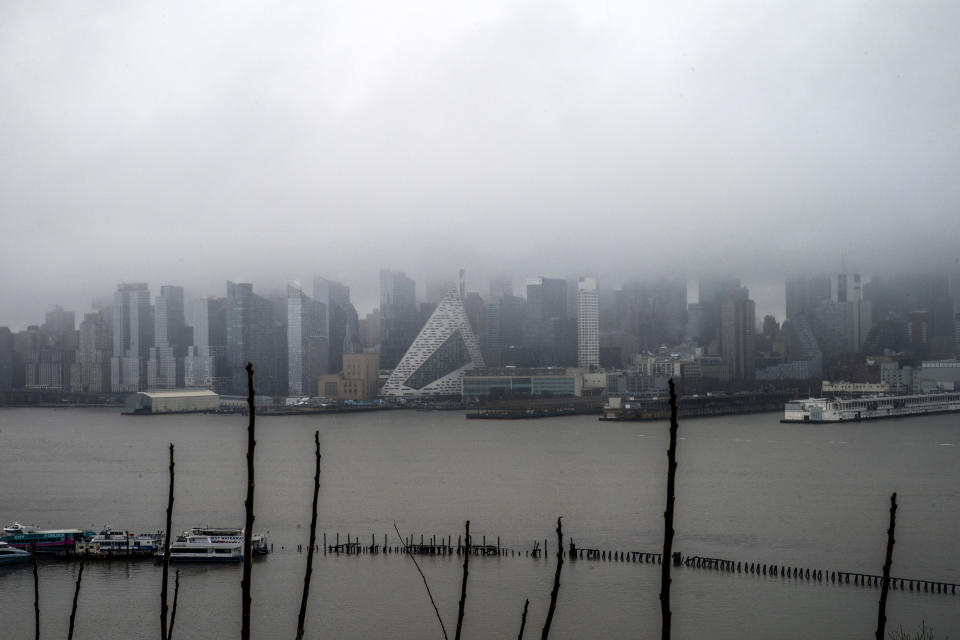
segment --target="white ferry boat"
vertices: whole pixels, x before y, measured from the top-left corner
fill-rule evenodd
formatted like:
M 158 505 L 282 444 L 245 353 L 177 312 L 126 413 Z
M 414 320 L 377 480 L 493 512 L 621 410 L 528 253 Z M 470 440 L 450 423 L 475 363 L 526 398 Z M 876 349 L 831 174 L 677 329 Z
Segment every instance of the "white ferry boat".
M 876 396 L 851 399 L 819 398 L 792 401 L 785 404 L 783 423 L 827 423 L 866 420 L 960 411 L 960 392 L 943 393 L 890 396 Z
M 238 562 L 242 560 L 243 554 L 243 546 L 242 541 L 230 540 L 220 537 L 208 535 L 183 535 L 170 545 L 170 562 Z M 165 551 L 161 548 L 156 555 L 162 558 Z
M 76 553 L 96 557 L 147 557 L 155 555 L 159 548 L 161 538 L 160 534 L 135 534 L 126 530 L 117 530 L 107 527 L 90 539 L 75 543 Z
M 210 536 L 238 542 L 242 545 L 244 540 L 244 529 L 207 527 L 195 527 L 184 532 L 183 536 Z M 252 550 L 255 555 L 267 554 L 269 550 L 266 535 L 262 533 L 254 533 L 251 537 Z

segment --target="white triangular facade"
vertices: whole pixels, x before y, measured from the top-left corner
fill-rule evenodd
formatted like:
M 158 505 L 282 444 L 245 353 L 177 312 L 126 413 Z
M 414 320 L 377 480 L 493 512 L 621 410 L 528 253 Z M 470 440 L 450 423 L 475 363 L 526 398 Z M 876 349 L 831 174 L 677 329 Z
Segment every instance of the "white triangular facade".
M 409 397 L 419 397 L 441 395 L 460 395 L 462 380 L 465 371 L 484 366 L 478 340 L 472 329 L 457 288 L 453 288 L 441 301 L 397 366 L 393 371 L 381 391 L 382 395 Z

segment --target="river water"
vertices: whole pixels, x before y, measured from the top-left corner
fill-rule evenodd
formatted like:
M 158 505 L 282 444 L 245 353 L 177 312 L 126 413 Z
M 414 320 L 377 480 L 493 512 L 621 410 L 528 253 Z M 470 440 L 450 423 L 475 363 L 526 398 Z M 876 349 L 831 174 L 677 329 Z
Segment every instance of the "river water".
M 662 543 L 667 438 L 666 423 L 603 423 L 590 415 L 523 421 L 467 421 L 461 412 L 396 411 L 353 415 L 261 417 L 257 423 L 256 531 L 267 531 L 276 552 L 254 564 L 253 629 L 257 638 L 294 637 L 306 556 L 295 549 L 307 544 L 314 471 L 313 432 L 319 428 L 323 455 L 318 529 L 331 541 L 337 532 L 397 544 L 393 521 L 404 534 L 458 536 L 469 518 L 472 536 L 521 551 L 549 538 L 549 561 L 513 556 L 471 560 L 463 637 L 514 637 L 526 597 L 531 600 L 526 637 L 536 637 L 544 621 L 553 579 L 556 517 L 580 547 L 659 553 Z M 783 425 L 777 413 L 683 421 L 680 428 L 675 551 L 742 561 L 879 574 L 883 565 L 890 492 L 898 492 L 894 576 L 960 583 L 960 416 L 950 415 L 839 425 Z M 196 415 L 129 417 L 110 409 L 0 409 L 0 519 L 50 527 L 121 528 L 152 532 L 164 526 L 168 480 L 167 443 L 176 444 L 175 531 L 197 525 L 241 526 L 244 519 L 246 418 Z M 672 602 L 674 638 L 873 638 L 880 589 L 685 568 L 674 569 Z M 333 638 L 441 638 L 441 631 L 415 566 L 403 555 L 316 556 L 306 636 Z M 585 561 L 565 561 L 551 638 L 659 638 L 659 565 Z M 158 634 L 160 567 L 152 561 L 88 562 L 83 578 L 75 638 L 154 638 Z M 240 566 L 182 565 L 176 638 L 237 638 L 240 624 Z M 891 591 L 888 604 L 888 629 L 932 626 L 939 637 L 960 635 L 960 595 Z M 65 637 L 78 562 L 44 559 L 40 565 L 42 637 Z M 29 564 L 0 568 L 0 638 L 33 637 L 33 579 Z M 452 638 L 459 596 L 460 557 L 419 558 Z

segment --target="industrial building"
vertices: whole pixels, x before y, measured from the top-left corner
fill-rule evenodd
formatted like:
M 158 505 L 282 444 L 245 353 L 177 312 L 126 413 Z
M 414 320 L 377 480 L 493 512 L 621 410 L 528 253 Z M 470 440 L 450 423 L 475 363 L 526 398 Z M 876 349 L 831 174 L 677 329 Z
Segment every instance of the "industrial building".
M 139 392 L 128 399 L 128 410 L 133 413 L 154 414 L 216 411 L 219 407 L 219 395 L 209 390 L 174 390 L 168 391 Z

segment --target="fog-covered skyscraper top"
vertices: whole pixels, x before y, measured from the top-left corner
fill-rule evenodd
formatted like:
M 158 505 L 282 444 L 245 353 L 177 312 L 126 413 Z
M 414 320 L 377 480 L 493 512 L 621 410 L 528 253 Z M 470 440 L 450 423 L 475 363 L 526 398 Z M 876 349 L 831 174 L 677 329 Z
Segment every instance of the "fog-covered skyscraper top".
M 111 361 L 111 372 L 113 392 L 133 392 L 146 389 L 147 380 L 147 362 L 154 337 L 154 316 L 150 301 L 150 292 L 147 283 L 121 283 L 114 294 L 113 317 L 113 357 Z
M 396 366 L 417 335 L 419 324 L 414 281 L 402 272 L 380 269 L 380 367 L 390 370 Z
M 600 362 L 599 355 L 599 289 L 596 277 L 584 276 L 579 278 L 577 293 L 577 324 L 578 366 L 585 368 L 599 366 Z
M 297 287 L 289 286 L 287 290 L 287 334 L 288 356 L 288 395 L 309 396 L 317 395 L 317 381 L 319 376 L 328 372 L 329 345 L 327 308 L 325 304 L 306 295 Z

